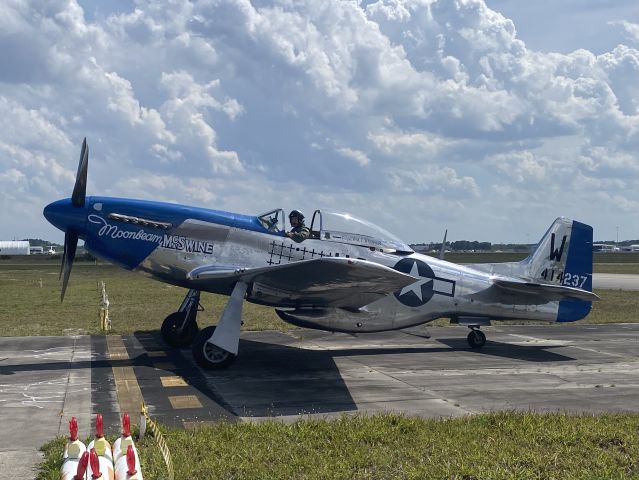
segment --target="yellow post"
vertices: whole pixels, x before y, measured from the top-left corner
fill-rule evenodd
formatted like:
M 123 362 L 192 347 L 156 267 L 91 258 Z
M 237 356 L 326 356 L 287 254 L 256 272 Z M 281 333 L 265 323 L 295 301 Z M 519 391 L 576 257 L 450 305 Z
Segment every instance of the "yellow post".
M 106 293 L 106 286 L 104 281 L 100 282 L 101 286 L 101 300 L 99 310 L 100 326 L 102 331 L 107 331 L 111 329 L 111 321 L 109 317 L 109 303 L 108 296 Z

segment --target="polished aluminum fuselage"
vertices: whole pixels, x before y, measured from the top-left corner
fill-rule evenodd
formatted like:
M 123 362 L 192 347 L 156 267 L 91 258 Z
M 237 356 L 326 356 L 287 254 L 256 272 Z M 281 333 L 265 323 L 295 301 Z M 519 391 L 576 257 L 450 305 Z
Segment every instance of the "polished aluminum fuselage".
M 424 323 L 443 317 L 461 318 L 468 317 L 491 319 L 518 319 L 556 321 L 558 301 L 539 304 L 504 303 L 501 299 L 491 299 L 491 274 L 475 269 L 455 264 L 417 253 L 406 253 L 387 252 L 382 249 L 329 240 L 310 239 L 297 243 L 287 237 L 203 222 L 186 221 L 172 234 L 197 241 L 205 241 L 211 244 L 206 252 L 189 252 L 172 248 L 158 247 L 138 266 L 138 270 L 158 280 L 189 288 L 203 288 L 187 280 L 187 273 L 199 266 L 213 264 L 238 268 L 255 268 L 289 263 L 312 258 L 333 257 L 344 257 L 374 262 L 396 269 L 401 261 L 403 266 L 418 265 L 404 271 L 416 277 L 416 283 L 398 292 L 390 293 L 355 312 L 338 309 L 311 311 L 302 314 L 304 327 L 347 332 L 369 332 L 397 329 Z M 280 307 L 275 296 L 270 301 L 268 287 L 257 284 L 250 288 L 246 299 L 251 302 Z M 233 286 L 223 282 L 213 283 L 202 289 L 214 293 L 229 294 Z

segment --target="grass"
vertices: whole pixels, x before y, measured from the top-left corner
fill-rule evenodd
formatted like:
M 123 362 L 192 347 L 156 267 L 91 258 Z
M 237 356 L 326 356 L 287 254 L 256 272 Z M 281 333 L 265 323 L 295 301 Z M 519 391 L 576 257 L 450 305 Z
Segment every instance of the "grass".
M 595 273 L 603 273 L 626 274 L 639 274 L 639 263 L 600 263 L 593 265 L 593 269 Z
M 370 416 L 345 416 L 332 420 L 305 419 L 289 424 L 276 421 L 257 423 L 224 423 L 195 430 L 163 430 L 175 467 L 176 479 L 361 479 L 581 479 L 639 479 L 639 414 L 615 414 L 574 416 L 556 413 L 550 414 L 504 412 L 443 420 L 416 418 L 393 414 Z M 166 467 L 152 439 L 148 437 L 138 445 L 144 477 L 150 479 L 167 478 Z M 56 478 L 64 441 L 59 439 L 44 446 L 45 458 L 38 480 Z
M 60 303 L 60 289 L 58 279 L 59 266 L 55 264 L 0 264 L 0 328 L 4 335 L 20 336 L 37 335 L 100 334 L 98 316 L 100 296 L 99 291 L 99 282 L 104 280 L 110 303 L 109 311 L 113 326 L 112 332 L 118 334 L 128 334 L 138 331 L 149 331 L 158 330 L 163 319 L 178 308 L 186 292 L 184 289 L 154 281 L 139 274 L 126 271 L 110 265 L 97 265 L 80 262 L 74 265 L 64 303 Z M 279 319 L 273 309 L 246 303 L 244 312 L 245 330 L 285 329 L 289 326 Z M 198 315 L 199 326 L 215 325 L 228 298 L 210 294 L 202 294 L 201 302 L 206 310 Z
M 139 274 L 126 271 L 111 265 L 97 265 L 86 262 L 77 262 L 74 266 L 64 303 L 60 303 L 58 274 L 60 265 L 55 261 L 43 261 L 34 264 L 31 258 L 28 262 L 14 262 L 0 261 L 0 330 L 6 336 L 99 334 L 99 281 L 105 281 L 110 303 L 110 316 L 113 325 L 112 334 L 130 334 L 137 331 L 157 331 L 165 317 L 178 308 L 186 291 L 181 288 L 154 281 Z M 633 322 L 639 321 L 639 292 L 603 290 L 597 292 L 603 300 L 595 303 L 592 312 L 584 322 L 591 323 Z M 243 330 L 288 330 L 294 328 L 279 319 L 272 308 L 245 303 Z M 198 315 L 198 323 L 202 327 L 216 323 L 227 301 L 226 297 L 210 294 L 202 294 L 201 301 L 206 310 Z M 628 266 L 639 268 L 639 264 L 614 264 L 614 272 L 621 271 Z M 446 325 L 448 320 L 439 320 L 433 325 Z
M 639 322 L 639 292 L 635 291 L 607 290 L 595 290 L 595 293 L 601 297 L 601 301 L 593 302 L 591 313 L 579 323 L 599 324 L 600 323 L 634 323 Z

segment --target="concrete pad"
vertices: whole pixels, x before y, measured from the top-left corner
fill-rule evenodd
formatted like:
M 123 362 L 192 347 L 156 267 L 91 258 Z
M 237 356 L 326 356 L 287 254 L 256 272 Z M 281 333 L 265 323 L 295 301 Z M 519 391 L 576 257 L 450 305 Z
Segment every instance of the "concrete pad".
M 35 467 L 40 458 L 39 447 L 59 435 L 68 435 L 68 422 L 73 415 L 77 418 L 81 437 L 89 436 L 91 416 L 91 347 L 89 337 L 16 337 L 12 338 L 0 338 L 0 421 L 3 430 L 0 436 L 0 472 L 11 472 L 11 479 L 34 479 Z
M 297 330 L 293 333 L 249 332 L 242 335 L 239 358 L 228 370 L 204 374 L 207 380 L 232 411 L 247 421 L 276 417 L 287 421 L 309 416 L 325 417 L 347 413 L 373 413 L 388 411 L 431 417 L 447 417 L 505 409 L 580 412 L 639 411 L 639 328 L 637 324 L 611 325 L 500 326 L 484 328 L 489 341 L 481 352 L 471 350 L 466 343 L 467 330 L 460 327 L 429 327 L 427 336 L 424 327 L 403 331 L 354 336 Z

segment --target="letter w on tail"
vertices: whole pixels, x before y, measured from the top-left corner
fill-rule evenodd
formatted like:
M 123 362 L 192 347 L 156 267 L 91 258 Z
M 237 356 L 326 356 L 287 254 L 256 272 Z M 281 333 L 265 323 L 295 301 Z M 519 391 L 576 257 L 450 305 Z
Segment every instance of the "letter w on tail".
M 565 235 L 563 236 L 560 248 L 555 249 L 555 233 L 551 233 L 550 252 L 550 260 L 562 261 L 561 260 L 567 236 Z

